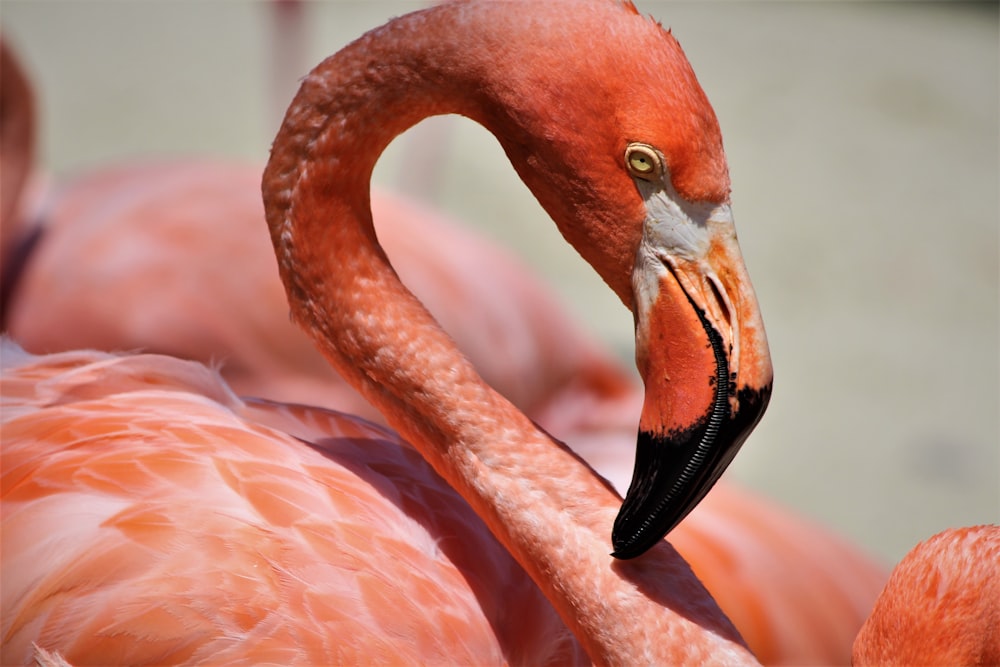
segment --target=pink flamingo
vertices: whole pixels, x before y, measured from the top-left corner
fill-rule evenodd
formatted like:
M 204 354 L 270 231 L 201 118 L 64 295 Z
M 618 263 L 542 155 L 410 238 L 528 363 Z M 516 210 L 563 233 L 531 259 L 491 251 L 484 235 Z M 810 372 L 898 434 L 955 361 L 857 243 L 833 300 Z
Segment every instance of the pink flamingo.
M 466 499 L 545 594 L 593 659 L 600 661 L 747 659 L 728 624 L 662 537 L 711 486 L 757 419 L 766 401 L 771 376 L 763 330 L 732 232 L 725 165 L 714 117 L 673 38 L 629 7 L 610 3 L 574 4 L 575 22 L 561 23 L 566 7 L 553 3 L 510 13 L 507 5 L 454 3 L 399 19 L 359 40 L 310 74 L 287 117 L 264 178 L 266 209 L 296 317 L 319 338 L 326 354 Z M 425 113 L 461 110 L 495 130 L 522 176 L 574 243 L 636 314 L 639 366 L 647 381 L 636 476 L 610 540 L 619 558 L 642 558 L 630 563 L 609 558 L 607 535 L 619 499 L 597 476 L 485 385 L 389 268 L 370 231 L 366 179 L 376 156 L 391 136 Z M 332 634 L 342 652 L 351 645 L 415 634 L 396 631 L 384 635 Z M 586 91 L 596 84 L 606 93 L 567 107 L 556 104 L 565 91 Z M 620 75 L 623 53 L 641 53 L 642 74 L 632 81 Z M 119 527 L 158 542 L 147 530 L 154 515 L 134 515 Z M 325 275 L 330 250 L 346 251 L 334 275 Z M 563 67 L 581 47 L 585 38 L 591 58 Z M 309 229 L 319 218 L 341 220 L 337 227 Z M 410 630 L 415 618 L 395 608 L 395 618 Z M 8 487 L 29 496 L 31 477 Z M 294 517 L 310 502 L 282 503 Z M 603 48 L 594 48 L 592 33 L 610 36 Z M 568 128 L 594 124 L 588 139 Z M 684 453 L 679 461 L 660 452 L 676 446 Z M 407 106 L 401 106 L 398 87 L 410 87 Z M 258 617 L 241 615 L 236 621 L 254 625 Z M 334 157 L 352 154 L 351 169 Z M 207 523 L 207 534 L 219 536 L 221 527 Z M 152 368 L 136 379 L 157 380 Z M 367 591 L 383 602 L 380 585 Z M 374 536 L 360 540 L 370 550 Z M 484 59 L 503 66 L 486 69 Z
M 394 136 L 427 115 L 460 111 L 494 131 L 519 173 L 568 238 L 636 314 L 638 367 L 647 381 L 635 475 L 611 534 L 615 557 L 625 560 L 662 548 L 662 538 L 708 490 L 762 413 L 772 376 L 763 331 L 732 231 L 725 164 L 715 119 L 672 37 L 629 7 L 602 2 L 576 6 L 573 24 L 559 21 L 567 7 L 554 3 L 522 13 L 498 4 L 453 3 L 397 21 L 367 35 L 317 67 L 305 80 L 279 132 L 263 181 L 265 210 L 294 317 L 309 331 L 330 361 L 470 504 L 539 586 L 594 659 L 632 661 L 651 658 L 644 636 L 662 620 L 662 608 L 646 595 L 654 584 L 643 577 L 637 590 L 625 565 L 609 568 L 598 517 L 619 504 L 609 488 L 484 383 L 391 269 L 373 234 L 366 183 L 377 156 Z M 586 35 L 615 34 L 616 47 L 642 48 L 644 72 L 657 72 L 667 86 L 650 86 L 646 77 L 612 76 L 622 65 L 620 48 L 589 48 L 589 58 L 564 66 L 585 47 Z M 631 619 L 646 619 L 619 635 L 611 626 L 621 603 Z M 601 81 L 601 96 L 572 95 Z M 535 471 L 566 471 L 559 481 Z
M 0 260 L 2 267 L 0 278 L 0 328 L 2 328 L 12 285 L 20 269 L 30 241 L 25 228 L 26 191 L 35 158 L 36 118 L 34 94 L 27 74 L 6 40 L 0 37 L 0 158 Z
M 326 404 L 379 417 L 320 362 L 304 336 L 286 322 L 283 293 L 266 271 L 242 273 L 237 281 L 224 262 L 208 261 L 192 274 L 192 246 L 207 257 L 238 257 L 249 266 L 269 265 L 271 250 L 254 231 L 262 212 L 255 190 L 257 171 L 244 165 L 189 162 L 131 165 L 91 173 L 65 187 L 50 212 L 47 236 L 22 284 L 14 331 L 32 350 L 60 350 L 83 346 L 110 349 L 149 349 L 207 361 L 225 359 L 224 375 L 242 393 Z M 486 379 L 551 432 L 569 442 L 624 490 L 627 486 L 622 445 L 642 402 L 627 391 L 628 380 L 563 319 L 555 303 L 508 258 L 466 233 L 446 227 L 418 207 L 383 194 L 372 199 L 380 236 L 401 275 L 456 339 Z M 881 583 L 880 570 L 843 542 L 742 489 L 719 487 L 694 514 L 673 533 L 672 540 L 736 624 L 758 657 L 768 663 L 828 663 L 840 661 L 874 589 Z M 181 268 L 199 280 L 172 281 L 173 290 L 156 289 L 159 298 L 150 303 L 139 277 L 176 274 Z M 826 604 L 817 607 L 803 592 L 827 586 Z M 416 242 L 420 235 L 440 239 L 436 245 Z M 100 263 L 80 263 L 79 258 L 101 256 Z M 92 299 L 118 289 L 115 299 Z
M 901 666 L 914 665 L 946 665 L 951 666 L 1000 665 L 1000 526 L 984 525 L 943 531 L 917 546 L 905 556 L 893 571 L 871 614 L 854 641 L 852 664 L 857 665 Z
M 248 165 L 192 160 L 126 165 L 89 172 L 63 187 L 49 210 L 47 231 L 21 281 L 12 312 L 11 332 L 31 351 L 67 351 L 75 348 L 142 349 L 206 362 L 222 361 L 221 373 L 238 394 L 323 405 L 377 420 L 381 416 L 327 366 L 303 333 L 288 322 L 286 301 L 276 275 L 260 269 L 235 275 L 220 257 L 238 258 L 243 267 L 269 266 L 274 255 L 264 235 L 254 233 L 264 217 L 257 189 L 259 171 Z M 627 490 L 634 462 L 628 450 L 643 399 L 628 377 L 568 320 L 552 295 L 519 264 L 498 249 L 406 200 L 375 192 L 372 207 L 381 240 L 399 273 L 473 362 L 480 374 L 540 425 L 573 448 L 621 491 Z M 756 656 L 766 664 L 845 664 L 851 643 L 885 578 L 883 570 L 843 541 L 773 503 L 730 484 L 719 484 L 671 535 L 671 541 L 739 629 Z M 165 275 L 191 278 L 170 281 L 169 289 L 154 286 Z M 816 591 L 822 589 L 823 605 L 815 604 Z
M 221 373 L 238 394 L 323 405 L 378 420 L 381 416 L 327 366 L 303 333 L 288 322 L 286 302 L 276 275 L 264 270 L 243 272 L 237 280 L 228 264 L 213 258 L 236 257 L 244 267 L 269 266 L 273 254 L 264 235 L 254 233 L 264 216 L 256 186 L 260 173 L 248 165 L 191 161 L 139 164 L 97 170 L 68 183 L 51 207 L 46 236 L 23 277 L 13 312 L 11 332 L 31 351 L 67 351 L 75 348 L 142 349 L 206 362 L 222 361 Z M 551 294 L 523 268 L 495 247 L 405 200 L 377 192 L 372 205 L 381 238 L 398 272 L 494 387 L 552 434 L 569 444 L 622 492 L 628 488 L 634 460 L 628 449 L 643 399 L 628 377 L 568 320 Z M 845 664 L 850 644 L 885 579 L 884 571 L 843 541 L 774 504 L 730 484 L 719 483 L 670 539 L 739 630 L 757 657 L 766 664 Z M 170 289 L 155 287 L 157 276 L 189 275 L 190 280 L 170 280 Z M 215 223 L 224 205 L 226 225 Z M 816 591 L 822 589 L 823 605 L 815 604 Z M 419 242 L 428 237 L 441 240 L 432 244 Z
M 0 190 L 3 194 L 0 211 L 0 254 L 6 262 L 10 250 L 8 242 L 17 235 L 13 229 L 20 221 L 18 210 L 27 179 L 31 172 L 35 156 L 36 118 L 34 93 L 24 68 L 5 39 L 0 38 L 0 68 L 3 72 L 0 82 L 0 173 Z

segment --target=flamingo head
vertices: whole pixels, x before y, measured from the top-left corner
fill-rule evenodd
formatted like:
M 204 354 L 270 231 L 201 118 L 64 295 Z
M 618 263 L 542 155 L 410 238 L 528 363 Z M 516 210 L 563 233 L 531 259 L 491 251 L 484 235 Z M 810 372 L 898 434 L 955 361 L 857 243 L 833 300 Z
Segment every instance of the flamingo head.
M 717 119 L 682 50 L 670 32 L 638 14 L 630 3 L 595 2 L 565 5 L 554 1 L 532 11 L 551 11 L 555 16 L 526 28 L 513 25 L 520 17 L 498 14 L 471 54 L 487 54 L 492 66 L 503 71 L 477 115 L 495 131 L 517 171 L 571 243 L 634 312 L 637 361 L 646 388 L 633 479 L 613 529 L 614 556 L 629 559 L 645 552 L 683 519 L 719 478 L 764 412 L 770 396 L 772 368 L 759 307 L 738 246 L 729 196 L 728 170 Z
M 759 307 L 738 246 L 731 208 L 727 201 L 694 201 L 680 194 L 670 177 L 668 156 L 653 144 L 629 142 L 622 161 L 643 201 L 642 233 L 630 275 L 636 336 L 636 360 L 647 390 L 640 421 L 633 479 L 615 524 L 612 538 L 616 557 L 628 558 L 640 555 L 680 522 L 714 485 L 763 414 L 770 396 L 773 372 Z

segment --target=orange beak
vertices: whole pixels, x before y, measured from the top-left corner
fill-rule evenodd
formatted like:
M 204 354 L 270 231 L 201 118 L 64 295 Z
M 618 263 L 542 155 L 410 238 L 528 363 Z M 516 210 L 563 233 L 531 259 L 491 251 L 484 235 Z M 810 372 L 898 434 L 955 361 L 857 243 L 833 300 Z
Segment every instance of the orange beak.
M 676 526 L 700 501 L 720 477 L 763 414 L 769 399 L 773 377 L 767 342 L 756 298 L 739 251 L 729 205 L 680 205 L 660 189 L 646 197 L 648 215 L 633 274 L 633 295 L 636 324 L 636 360 L 647 390 L 640 422 L 633 479 L 613 528 L 613 556 L 624 559 L 640 556 Z

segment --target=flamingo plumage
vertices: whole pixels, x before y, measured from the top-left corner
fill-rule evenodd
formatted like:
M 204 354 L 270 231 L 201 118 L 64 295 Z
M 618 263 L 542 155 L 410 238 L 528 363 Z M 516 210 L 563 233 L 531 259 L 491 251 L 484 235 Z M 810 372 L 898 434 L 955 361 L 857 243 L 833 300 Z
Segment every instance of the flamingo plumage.
M 339 413 L 237 398 L 217 375 L 200 364 L 157 355 L 120 356 L 91 352 L 71 352 L 35 358 L 8 344 L 4 349 L 4 510 L 3 664 L 26 662 L 33 645 L 58 652 L 72 664 L 242 664 L 421 663 L 580 662 L 582 653 L 543 597 L 470 510 L 411 449 L 383 428 Z
M 650 380 L 640 425 L 648 450 L 675 437 L 674 426 L 689 426 L 698 441 L 720 448 L 706 468 L 694 467 L 699 478 L 665 506 L 648 493 L 661 467 L 656 461 L 637 464 L 638 475 L 654 475 L 628 494 L 630 503 L 616 525 L 615 546 L 619 557 L 642 559 L 614 564 L 607 553 L 607 531 L 619 503 L 616 495 L 584 465 L 486 387 L 407 291 L 394 287 L 395 273 L 378 268 L 382 256 L 344 226 L 348 241 L 361 241 L 337 278 L 373 280 L 374 296 L 390 296 L 371 324 L 404 311 L 391 331 L 311 318 L 315 308 L 336 313 L 328 298 L 351 295 L 352 289 L 333 288 L 333 294 L 313 293 L 315 270 L 298 253 L 315 251 L 320 244 L 302 244 L 304 213 L 355 212 L 368 217 L 366 186 L 344 199 L 313 200 L 312 180 L 340 162 L 314 162 L 306 148 L 317 145 L 301 134 L 309 128 L 338 127 L 337 116 L 361 99 L 352 96 L 374 83 L 365 78 L 407 68 L 399 46 L 414 47 L 439 74 L 419 83 L 420 103 L 406 110 L 427 113 L 444 109 L 426 107 L 434 98 L 469 92 L 453 86 L 432 87 L 462 74 L 457 57 L 470 55 L 459 29 L 455 43 L 427 42 L 430 32 L 465 24 L 469 39 L 485 38 L 508 55 L 539 49 L 519 31 L 527 29 L 489 4 L 455 3 L 403 18 L 363 38 L 334 58 L 347 69 L 329 61 L 308 78 L 279 135 L 265 179 L 265 202 L 296 317 L 329 335 L 342 332 L 340 345 L 327 341 L 324 351 L 416 446 L 481 516 L 548 597 L 591 656 L 598 661 L 663 658 L 701 661 L 712 654 L 730 660 L 747 659 L 733 630 L 670 547 L 658 540 L 711 486 L 762 411 L 771 379 L 766 345 L 729 223 L 728 182 L 714 117 L 676 44 L 668 34 L 627 6 L 608 3 L 572 6 L 591 23 L 581 30 L 616 21 L 633 38 L 616 44 L 650 47 L 644 62 L 664 66 L 663 78 L 677 88 L 653 86 L 638 114 L 674 112 L 668 135 L 660 125 L 630 124 L 653 143 L 631 143 L 611 127 L 600 149 L 613 149 L 615 167 L 599 159 L 597 174 L 566 163 L 566 154 L 540 143 L 547 105 L 528 106 L 515 94 L 527 81 L 504 81 L 472 64 L 463 71 L 489 84 L 478 90 L 499 96 L 484 107 L 458 105 L 506 139 L 515 166 L 577 246 L 625 302 L 638 310 L 641 369 Z M 646 206 L 689 225 L 695 238 L 644 238 L 642 223 Z M 354 168 L 338 186 L 350 189 L 368 174 L 382 138 L 367 134 L 374 141 Z M 632 295 L 629 276 L 641 241 L 643 268 L 655 257 L 661 268 Z M 425 365 L 395 364 L 401 339 L 413 333 Z M 342 108 L 313 109 L 315 94 L 333 85 Z M 670 321 L 675 325 L 674 340 L 652 346 L 648 337 Z M 596 72 L 569 68 L 570 84 L 593 84 Z M 674 393 L 688 382 L 685 372 L 703 378 L 682 401 Z M 381 129 L 387 133 L 399 131 L 415 118 L 407 113 Z M 533 473 L 548 468 L 564 472 L 557 486 Z M 673 366 L 680 371 L 669 388 L 661 387 L 659 373 Z M 572 48 L 565 33 L 546 35 L 550 47 Z M 561 16 L 531 5 L 541 20 L 557 26 Z M 583 198 L 570 206 L 555 194 L 566 187 Z M 696 250 L 663 267 L 684 244 L 693 240 Z M 325 150 L 336 149 L 336 133 L 316 138 Z M 701 204 L 664 212 L 661 207 L 690 200 Z M 372 69 L 376 50 L 394 58 Z M 448 369 L 446 388 L 431 368 Z M 334 86 L 336 75 L 359 76 Z M 544 148 L 533 158 L 525 153 L 533 146 Z M 710 229 L 701 248 L 698 229 Z M 655 520 L 652 528 L 640 519 L 646 513 Z M 385 114 L 392 98 L 375 107 Z M 497 438 L 517 447 L 496 448 Z M 348 194 L 323 188 L 324 196 Z M 318 111 L 328 120 L 315 126 Z M 382 351 L 369 358 L 363 348 Z M 711 420 L 699 427 L 702 412 Z M 631 91 L 614 90 L 611 99 Z
M 242 265 L 268 264 L 271 251 L 259 229 L 263 213 L 255 186 L 260 174 L 253 166 L 203 161 L 184 161 L 104 168 L 65 185 L 49 210 L 46 236 L 22 279 L 11 322 L 13 335 L 31 351 L 69 351 L 75 348 L 142 349 L 206 362 L 221 361 L 220 371 L 237 394 L 326 406 L 378 420 L 379 414 L 329 369 L 303 334 L 288 322 L 281 284 L 267 271 L 252 272 L 235 281 L 221 257 L 239 257 Z M 376 192 L 372 202 L 380 236 L 397 270 L 494 387 L 551 433 L 569 444 L 622 492 L 628 489 L 633 463 L 628 451 L 643 398 L 627 377 L 569 322 L 552 295 L 504 253 L 406 200 Z M 766 664 L 846 664 L 850 643 L 884 581 L 884 571 L 848 544 L 790 512 L 732 484 L 720 483 L 671 535 L 671 541 L 739 629 L 756 656 Z M 150 276 L 171 275 L 181 267 L 192 281 L 173 281 L 151 304 L 138 285 Z M 214 224 L 217 210 L 224 205 L 226 225 Z M 420 243 L 423 237 L 441 238 L 440 244 Z M 818 606 L 812 593 L 827 588 Z M 93 297 L 115 293 L 114 299 Z
M 980 665 L 1000 665 L 1000 525 L 983 525 L 942 531 L 913 548 L 893 570 L 869 617 L 856 638 L 853 649 L 852 664 L 892 667 L 912 665 L 947 665 L 953 667 Z
M 232 616 L 206 614 L 171 646 L 161 641 L 158 653 L 133 637 L 160 632 L 159 619 L 191 606 L 196 596 L 205 607 L 230 605 L 231 586 L 205 585 L 219 580 L 221 566 L 204 542 L 219 538 L 233 553 L 259 548 L 246 532 L 280 535 L 285 552 L 298 562 L 317 555 L 277 514 L 255 506 L 268 497 L 276 507 L 293 503 L 327 481 L 338 458 L 309 468 L 308 479 L 294 489 L 282 481 L 303 472 L 287 461 L 315 455 L 281 438 L 286 433 L 316 442 L 321 454 L 346 427 L 330 412 L 233 397 L 222 382 L 205 368 L 162 356 L 123 357 L 75 351 L 33 359 L 6 348 L 2 395 L 3 433 L 4 579 L 21 583 L 3 587 L 3 662 L 24 662 L 33 642 L 60 649 L 80 664 L 111 661 L 106 645 L 88 643 L 114 625 L 108 618 L 102 632 L 92 632 L 94 609 L 152 607 L 115 627 L 125 630 L 116 653 L 118 663 L 182 661 L 182 645 L 190 650 L 186 663 L 213 662 L 212 655 L 254 662 L 265 659 L 257 634 L 232 626 Z M 861 612 L 871 608 L 871 587 L 880 586 L 884 578 L 847 543 L 736 486 L 720 483 L 669 537 L 764 664 L 843 664 Z M 485 559 L 502 563 L 476 575 L 493 590 L 522 589 L 526 582 L 476 520 L 451 505 L 463 505 L 404 443 L 391 472 L 381 471 L 388 484 L 412 492 L 414 481 L 430 476 L 436 497 L 450 499 L 429 508 L 446 514 L 439 522 L 459 524 Z M 525 603 L 534 613 L 531 624 L 550 637 L 548 649 L 537 635 L 516 639 L 533 663 L 582 657 L 547 603 L 523 592 L 487 603 L 476 616 L 499 617 L 503 609 Z M 107 512 L 145 515 L 139 508 L 153 506 L 162 513 L 161 534 L 177 533 L 170 548 L 121 556 L 132 541 Z M 248 617 L 281 614 L 302 655 L 316 655 L 319 638 L 297 628 L 302 609 L 288 602 L 310 594 L 310 583 L 300 584 L 243 611 Z M 629 483 L 620 461 L 606 461 L 625 446 L 625 427 L 612 437 L 606 422 L 598 429 L 581 424 L 573 440 L 621 486 Z M 232 480 L 211 471 L 247 456 L 232 440 L 240 431 L 234 424 L 254 434 L 272 434 L 276 442 L 244 465 L 257 467 L 255 476 Z M 384 493 L 376 496 L 370 509 L 381 517 L 379 540 L 414 541 L 412 507 L 384 506 Z M 202 512 L 223 513 L 240 504 L 255 521 L 235 522 L 221 538 L 192 527 L 190 504 L 195 495 Z M 179 432 L 174 425 L 185 418 L 168 408 L 191 402 L 214 418 Z M 105 552 L 114 556 L 106 578 L 93 578 L 91 570 L 73 568 L 83 555 L 100 560 Z M 374 437 L 377 450 L 388 458 L 393 442 L 371 425 L 361 425 L 357 439 Z M 196 489 L 161 471 L 206 468 Z M 311 523 L 327 517 L 330 535 L 344 530 L 336 513 L 311 517 Z M 146 423 L 146 436 L 131 444 L 131 423 Z M 427 565 L 417 572 L 454 571 L 449 561 Z M 80 433 L 70 439 L 45 425 L 56 423 Z M 53 592 L 39 581 L 57 581 L 73 593 Z M 349 488 L 357 504 L 364 498 L 357 479 Z M 29 482 L 42 493 L 24 495 L 18 490 Z M 93 517 L 87 530 L 77 524 L 80 513 Z M 318 567 L 346 576 L 326 559 Z M 489 649 L 489 656 L 512 648 L 499 643 Z M 173 589 L 178 572 L 183 573 L 186 588 Z M 225 425 L 224 438 L 212 432 L 215 421 Z M 219 638 L 240 636 L 239 649 Z M 91 625 L 73 622 L 73 613 L 86 617 Z M 378 458 L 358 457 L 377 467 Z M 52 607 L 70 610 L 46 616 Z M 65 626 L 81 629 L 71 637 Z M 147 427 L 156 418 L 163 428 Z M 460 653 L 443 658 L 458 662 Z M 159 593 L 154 605 L 148 591 Z
M 93 171 L 64 184 L 48 208 L 46 232 L 21 280 L 11 312 L 11 334 L 31 352 L 59 352 L 82 348 L 113 350 L 140 349 L 209 363 L 221 362 L 221 373 L 237 394 L 325 406 L 379 421 L 380 415 L 327 366 L 303 333 L 288 322 L 283 292 L 275 274 L 261 270 L 234 277 L 223 257 L 238 257 L 242 266 L 269 265 L 273 253 L 260 230 L 263 212 L 257 189 L 259 170 L 249 165 L 200 160 L 121 165 Z M 628 377 L 568 320 L 554 297 L 520 265 L 497 248 L 405 199 L 376 191 L 371 201 L 379 235 L 396 269 L 491 384 L 552 434 L 569 444 L 622 492 L 628 489 L 633 463 L 628 450 L 643 399 Z M 757 657 L 766 664 L 846 664 L 850 644 L 885 579 L 882 569 L 842 540 L 782 508 L 732 484 L 720 483 L 671 535 L 671 541 L 733 621 Z M 189 280 L 170 280 L 170 289 L 151 287 L 165 275 L 186 275 Z M 823 604 L 817 606 L 813 592 L 823 587 Z M 144 297 L 154 289 L 158 299 Z
M 324 368 L 287 323 L 277 285 L 256 272 L 233 283 L 222 270 L 212 279 L 204 270 L 225 268 L 221 261 L 207 264 L 178 302 L 178 293 L 161 290 L 153 309 L 138 291 L 92 302 L 92 297 L 120 285 L 135 284 L 139 276 L 190 264 L 190 245 L 209 256 L 243 258 L 248 265 L 267 264 L 267 249 L 252 232 L 261 214 L 250 184 L 258 179 L 252 167 L 203 161 L 125 166 L 92 173 L 66 186 L 49 212 L 46 241 L 21 289 L 22 316 L 15 318 L 15 332 L 33 349 L 69 349 L 80 346 L 151 349 L 204 360 L 226 359 L 225 376 L 242 393 L 324 403 L 378 416 Z M 372 198 L 380 234 L 396 267 L 458 341 L 487 379 L 553 433 L 570 440 L 623 440 L 615 431 L 632 429 L 635 397 L 621 398 L 626 379 L 560 320 L 556 306 L 496 252 L 455 230 L 443 228 L 420 208 L 382 194 Z M 842 635 L 852 632 L 856 612 L 831 600 L 849 599 L 864 609 L 866 589 L 879 579 L 878 569 L 843 543 L 743 490 L 720 487 L 671 538 L 715 595 L 759 657 L 767 663 L 832 663 L 843 654 Z M 791 583 L 804 578 L 835 591 L 819 616 Z M 580 452 L 609 476 L 621 463 L 621 441 L 607 451 L 581 446 Z M 95 256 L 98 246 L 113 258 L 87 270 L 66 257 Z M 226 203 L 227 235 L 214 234 L 221 201 Z M 489 364 L 497 343 L 505 345 L 507 363 Z M 492 325 L 466 327 L 471 311 L 485 316 Z M 441 240 L 436 246 L 412 241 L 416 230 Z M 272 320 L 249 317 L 274 305 Z M 235 284 L 253 299 L 232 298 Z M 802 623 L 793 631 L 785 631 L 792 616 Z M 617 474 L 619 490 L 627 489 L 627 476 Z M 488 343 L 475 335 L 485 328 L 491 333 Z M 489 298 L 477 300 L 470 294 L 482 295 L 499 284 Z M 133 252 L 138 238 L 147 250 Z M 245 223 L 246 236 L 234 231 Z M 524 382 L 529 375 L 545 382 Z M 233 306 L 225 315 L 218 308 Z M 477 269 L 491 278 L 483 281 Z

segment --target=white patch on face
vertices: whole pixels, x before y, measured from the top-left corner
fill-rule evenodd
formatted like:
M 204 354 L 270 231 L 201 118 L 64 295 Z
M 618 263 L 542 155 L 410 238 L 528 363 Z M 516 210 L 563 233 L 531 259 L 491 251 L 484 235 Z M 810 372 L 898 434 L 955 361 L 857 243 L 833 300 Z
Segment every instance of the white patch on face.
M 669 177 L 665 176 L 666 182 L 653 182 L 636 179 L 636 184 L 645 204 L 647 213 L 643 231 L 642 242 L 656 248 L 664 259 L 668 256 L 680 260 L 698 261 L 708 255 L 710 235 L 720 233 L 720 227 L 733 226 L 730 204 L 692 203 L 686 201 L 679 196 L 669 182 Z
M 678 281 L 686 293 L 709 311 L 707 315 L 715 327 L 731 325 L 724 312 L 735 313 L 731 300 L 709 259 L 712 238 L 735 244 L 735 231 L 730 204 L 693 203 L 685 201 L 676 193 L 666 173 L 663 181 L 634 180 L 646 206 L 646 215 L 632 275 L 633 296 L 636 302 L 636 355 L 644 355 L 647 343 L 644 339 L 650 312 L 658 296 L 661 281 L 668 272 Z M 723 332 L 734 347 L 733 351 L 738 353 L 738 341 L 733 330 Z

